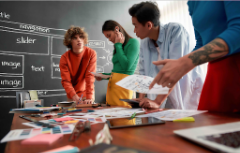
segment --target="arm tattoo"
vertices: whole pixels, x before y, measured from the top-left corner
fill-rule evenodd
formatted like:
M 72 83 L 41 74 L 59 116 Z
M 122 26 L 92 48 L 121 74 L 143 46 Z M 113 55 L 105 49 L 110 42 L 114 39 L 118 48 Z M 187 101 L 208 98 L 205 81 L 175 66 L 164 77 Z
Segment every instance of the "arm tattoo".
M 217 59 L 224 56 L 223 53 L 228 52 L 228 51 L 225 46 L 225 45 L 218 41 L 220 39 L 215 39 L 203 47 L 205 49 L 198 51 L 194 52 L 187 57 L 193 60 L 192 61 L 194 65 L 199 65 L 204 63 L 207 62 Z

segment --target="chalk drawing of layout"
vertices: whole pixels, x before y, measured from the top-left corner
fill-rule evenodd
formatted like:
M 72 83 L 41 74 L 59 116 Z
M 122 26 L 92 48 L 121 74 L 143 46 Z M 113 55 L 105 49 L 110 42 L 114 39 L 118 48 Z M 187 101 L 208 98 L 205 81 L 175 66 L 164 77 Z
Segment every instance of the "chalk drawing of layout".
M 104 73 L 104 67 L 103 66 L 97 65 L 97 67 L 96 72 L 99 73 Z
M 105 48 L 105 41 L 97 40 L 89 40 L 87 44 L 88 47 L 93 48 Z
M 0 48 L 0 52 L 10 53 L 23 54 L 42 55 L 49 55 L 49 43 L 50 37 L 48 36 L 46 36 L 34 34 L 24 32 L 12 31 L 4 30 L 0 29 L 0 33 L 1 37 L 0 38 L 0 42 L 4 42 L 4 45 L 1 45 Z
M 51 55 L 58 55 L 60 56 L 65 53 L 68 49 L 69 48 L 67 48 L 63 45 L 64 37 L 57 37 L 53 36 L 52 38 L 51 36 Z
M 67 30 L 65 29 L 59 29 L 46 27 L 35 25 L 24 23 L 9 21 L 4 20 L 0 20 L 0 28 L 5 29 L 13 30 L 18 31 L 29 32 L 33 33 L 49 35 L 54 36 L 63 36 Z
M 5 43 L 5 45 L 0 45 L 0 52 L 9 53 L 21 54 L 40 55 L 50 55 L 50 48 L 51 50 L 51 54 L 55 54 L 56 51 L 57 55 L 64 53 L 66 51 L 66 47 L 64 46 L 62 41 L 65 33 L 68 30 L 62 29 L 58 29 L 45 27 L 29 24 L 24 23 L 1 20 L 0 21 L 0 41 Z
M 59 56 L 52 56 L 51 59 L 51 78 L 54 79 L 61 79 L 60 70 L 59 66 L 60 60 L 61 57 Z
M 0 75 L 0 89 L 23 89 L 24 87 L 24 81 L 23 76 L 6 76 Z
M 9 75 L 23 75 L 24 73 L 24 55 L 16 55 L 10 54 L 0 53 L 0 74 Z
M 7 91 L 18 91 L 23 89 L 26 90 L 32 89 L 41 91 L 40 90 L 44 89 L 42 93 L 46 93 L 50 91 L 56 91 L 56 93 L 49 93 L 53 95 L 44 95 L 49 96 L 66 95 L 65 90 L 61 87 L 61 83 L 57 81 L 53 81 L 53 87 L 45 89 L 45 84 L 41 84 L 41 86 L 30 86 L 36 82 L 41 81 L 38 76 L 33 79 L 29 79 L 29 76 L 33 76 L 37 74 L 41 74 L 47 79 L 49 78 L 44 74 L 51 74 L 50 79 L 60 79 L 59 61 L 60 57 L 53 57 L 50 55 L 62 55 L 67 49 L 63 44 L 64 33 L 68 30 L 62 29 L 58 29 L 45 27 L 29 24 L 24 23 L 0 20 L 0 41 L 4 43 L 0 43 L 0 75 L 0 89 Z M 50 56 L 51 61 L 47 61 L 43 62 L 46 56 Z M 24 64 L 26 59 L 28 65 Z M 24 73 L 24 65 L 26 69 Z M 50 69 L 51 73 L 48 72 Z M 24 83 L 24 78 L 26 79 Z

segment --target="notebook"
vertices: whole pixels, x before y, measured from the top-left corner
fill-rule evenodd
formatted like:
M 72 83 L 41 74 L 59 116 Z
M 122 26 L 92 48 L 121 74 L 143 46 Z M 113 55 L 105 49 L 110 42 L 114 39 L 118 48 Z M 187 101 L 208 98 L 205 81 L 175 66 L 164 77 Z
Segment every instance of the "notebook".
M 50 145 L 57 141 L 58 140 L 63 137 L 63 134 L 42 134 L 35 136 L 24 140 L 20 143 L 23 145 L 36 145 L 34 144 L 41 145 Z
M 215 151 L 220 152 L 228 152 L 235 153 L 240 152 L 240 122 L 235 122 L 231 123 L 223 124 L 211 126 L 206 126 L 195 128 L 186 129 L 180 130 L 175 130 L 174 133 L 180 136 L 188 139 L 204 146 Z

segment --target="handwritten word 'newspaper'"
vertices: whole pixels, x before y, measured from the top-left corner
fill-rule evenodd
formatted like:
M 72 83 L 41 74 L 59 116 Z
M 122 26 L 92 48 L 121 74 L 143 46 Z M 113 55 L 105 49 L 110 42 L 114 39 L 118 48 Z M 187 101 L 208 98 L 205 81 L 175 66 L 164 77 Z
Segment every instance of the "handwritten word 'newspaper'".
M 128 76 L 116 83 L 118 85 L 126 89 L 135 91 L 136 92 L 150 94 L 168 94 L 169 90 L 169 88 L 167 87 L 162 87 L 161 85 L 155 84 L 151 90 L 149 90 L 149 87 L 151 83 L 153 80 L 153 78 L 147 76 L 139 75 L 131 75 L 129 76 Z

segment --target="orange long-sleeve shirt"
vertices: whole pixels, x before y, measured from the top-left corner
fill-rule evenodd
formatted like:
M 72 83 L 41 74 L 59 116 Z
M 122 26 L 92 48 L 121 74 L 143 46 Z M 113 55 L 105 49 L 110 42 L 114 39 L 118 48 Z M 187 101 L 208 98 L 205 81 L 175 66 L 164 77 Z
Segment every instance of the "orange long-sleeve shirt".
M 93 97 L 94 87 L 94 83 L 95 79 L 93 74 L 89 72 L 96 72 L 96 65 L 97 57 L 96 52 L 92 49 L 88 47 L 84 46 L 84 47 L 83 51 L 79 54 L 72 53 L 74 52 L 70 50 L 65 53 L 61 56 L 60 63 L 60 68 L 62 81 L 61 82 L 67 94 L 67 97 L 71 99 L 76 94 L 80 97 L 83 93 L 83 97 L 86 97 L 86 99 L 92 99 Z

